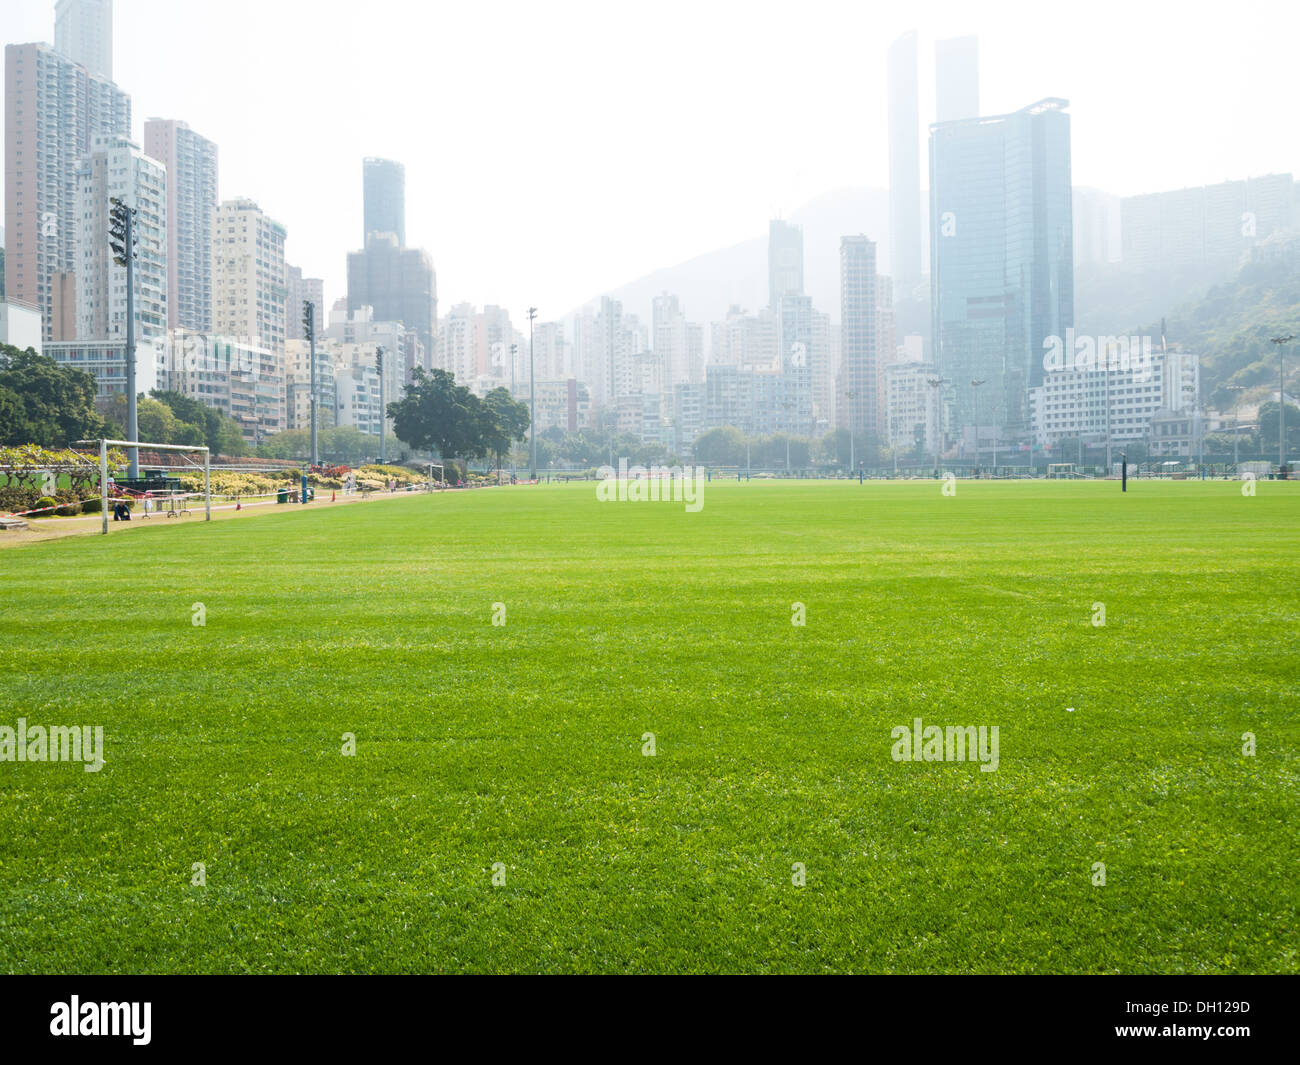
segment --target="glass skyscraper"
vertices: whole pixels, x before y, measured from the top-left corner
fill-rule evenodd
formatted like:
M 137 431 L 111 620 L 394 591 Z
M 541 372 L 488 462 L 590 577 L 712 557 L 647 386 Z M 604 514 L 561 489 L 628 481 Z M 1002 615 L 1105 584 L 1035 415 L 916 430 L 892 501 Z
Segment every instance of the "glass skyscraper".
M 404 166 L 399 162 L 377 158 L 366 158 L 363 162 L 364 227 L 363 248 L 372 234 L 394 234 L 398 247 L 405 247 L 405 179 Z
M 1064 335 L 1074 325 L 1070 129 L 1067 101 L 1050 97 L 1012 114 L 933 124 L 930 132 L 932 325 L 938 367 L 950 399 L 954 432 L 971 425 L 998 426 L 1013 443 L 1028 433 L 1028 390 L 1042 381 L 1045 338 Z

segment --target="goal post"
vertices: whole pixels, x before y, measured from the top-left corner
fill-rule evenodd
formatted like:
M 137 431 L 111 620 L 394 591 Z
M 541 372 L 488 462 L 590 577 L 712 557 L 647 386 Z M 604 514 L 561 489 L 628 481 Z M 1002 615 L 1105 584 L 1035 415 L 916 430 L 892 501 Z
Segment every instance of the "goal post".
M 107 535 L 109 531 L 109 481 L 108 454 L 109 448 L 122 448 L 155 451 L 175 452 L 189 454 L 202 454 L 202 463 L 204 489 L 205 521 L 211 521 L 211 472 L 210 449 L 204 446 L 148 443 L 150 442 L 102 439 L 78 441 L 79 445 L 97 444 L 99 449 L 102 535 Z M 198 463 L 191 462 L 196 468 Z

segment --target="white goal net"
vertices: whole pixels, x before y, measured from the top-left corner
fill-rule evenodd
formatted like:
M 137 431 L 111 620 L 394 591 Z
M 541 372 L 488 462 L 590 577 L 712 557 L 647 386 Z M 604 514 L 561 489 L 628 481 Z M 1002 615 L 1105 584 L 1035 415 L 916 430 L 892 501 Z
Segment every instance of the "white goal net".
M 211 470 L 209 449 L 205 446 L 181 445 L 102 439 L 94 441 L 79 441 L 79 445 L 96 445 L 99 450 L 99 460 L 102 534 L 108 535 L 110 517 L 118 504 L 142 501 L 147 515 L 152 512 L 169 517 L 189 515 L 188 503 L 202 498 L 205 521 L 211 521 Z M 144 476 L 134 479 L 115 478 L 109 471 L 109 448 L 123 448 L 139 452 L 176 454 L 183 462 L 179 465 L 142 464 L 139 469 Z M 172 487 L 167 473 L 199 471 L 203 472 L 203 493 L 184 493 Z M 201 465 L 193 456 L 201 456 Z

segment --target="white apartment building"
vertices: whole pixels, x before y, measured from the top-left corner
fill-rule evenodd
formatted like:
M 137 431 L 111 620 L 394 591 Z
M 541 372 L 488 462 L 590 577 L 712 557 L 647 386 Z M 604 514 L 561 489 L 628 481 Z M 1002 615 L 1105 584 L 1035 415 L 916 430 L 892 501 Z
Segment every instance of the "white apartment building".
M 197 134 L 183 121 L 152 118 L 145 122 L 145 154 L 161 163 L 166 170 L 167 239 L 167 327 L 207 332 L 212 330 L 212 253 L 218 189 L 218 156 L 216 144 Z
M 927 362 L 901 362 L 889 366 L 885 369 L 887 438 L 889 448 L 900 452 L 911 451 L 920 443 L 926 455 L 933 454 L 938 440 L 941 415 L 935 387 L 928 383 L 937 376 L 934 364 Z
M 1035 443 L 1046 448 L 1054 447 L 1064 439 L 1081 439 L 1086 443 L 1103 443 L 1107 437 L 1114 443 L 1151 440 L 1153 419 L 1193 412 L 1198 405 L 1200 356 L 1194 353 L 1134 351 L 1131 357 L 1112 353 L 1109 373 L 1104 355 L 1094 364 L 1047 371 L 1041 386 L 1029 390 L 1030 420 Z
M 245 398 L 252 404 L 251 409 L 232 410 L 232 415 L 245 424 L 245 434 L 250 440 L 263 438 L 286 428 L 285 389 L 286 298 L 284 246 L 287 233 L 284 226 L 265 215 L 254 201 L 243 198 L 224 201 L 218 208 L 213 237 L 213 333 L 232 338 L 260 354 L 256 385 Z
M 126 137 L 102 133 L 93 137 L 92 148 L 77 170 L 78 214 L 76 289 L 77 339 L 81 341 L 125 341 L 127 333 L 127 268 L 117 265 L 110 244 L 110 218 L 113 198 L 134 209 L 133 223 L 135 240 L 134 297 L 135 334 L 137 342 L 167 337 L 167 196 L 165 168 Z
M 309 429 L 311 424 L 311 371 L 310 344 L 306 339 L 286 340 L 286 429 Z M 316 344 L 317 429 L 332 428 L 336 423 L 336 389 L 335 384 L 336 362 L 342 358 L 342 344 L 327 337 L 319 337 Z
M 359 431 L 379 437 L 381 422 L 380 385 L 378 369 L 372 364 L 358 362 L 351 365 L 338 365 L 335 375 L 336 416 L 338 426 L 355 426 Z M 385 404 L 390 398 L 384 395 Z

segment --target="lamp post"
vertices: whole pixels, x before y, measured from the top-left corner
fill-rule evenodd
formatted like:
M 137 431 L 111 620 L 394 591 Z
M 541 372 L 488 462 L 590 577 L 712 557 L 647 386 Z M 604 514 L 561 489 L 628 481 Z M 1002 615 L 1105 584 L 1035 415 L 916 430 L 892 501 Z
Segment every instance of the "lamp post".
M 511 343 L 510 347 L 511 367 L 511 399 L 514 400 L 516 391 L 516 366 L 518 346 L 516 343 Z M 511 483 L 514 484 L 516 477 L 516 466 L 514 441 L 511 442 Z
M 944 384 L 949 383 L 949 379 L 939 378 L 927 378 L 927 384 L 934 390 L 936 419 L 935 426 L 935 445 L 934 449 L 935 463 L 935 471 L 937 475 L 941 459 L 940 452 L 942 444 L 941 409 L 939 399 L 940 389 Z
M 854 410 L 852 401 L 857 398 L 858 392 L 854 390 L 849 390 L 842 394 L 850 400 L 849 422 L 850 434 L 850 476 L 856 471 L 855 450 Z
M 384 407 L 385 400 L 383 358 L 385 350 L 383 346 L 378 346 L 376 350 L 376 364 L 379 380 L 379 392 L 380 400 L 379 407 L 380 465 L 386 465 L 386 419 Z
M 114 262 L 126 269 L 126 318 L 127 332 L 125 356 L 127 407 L 127 438 L 133 442 L 138 442 L 138 420 L 136 386 L 136 360 L 134 294 L 134 263 L 137 257 L 136 246 L 139 240 L 135 230 L 136 209 L 117 197 L 110 197 L 110 247 L 114 254 Z M 139 478 L 138 448 L 128 448 L 129 466 L 128 476 L 133 479 Z
M 313 467 L 319 465 L 318 440 L 318 391 L 316 371 L 315 330 L 315 309 L 313 301 L 303 301 L 303 329 L 309 344 L 310 376 L 310 425 L 311 463 Z
M 1238 464 L 1238 442 L 1239 438 L 1238 409 L 1240 394 L 1244 390 L 1245 386 L 1226 385 L 1225 389 L 1234 392 L 1232 409 L 1233 419 L 1233 441 L 1234 445 L 1233 456 L 1233 467 L 1235 474 Z
M 537 481 L 536 421 L 535 402 L 534 341 L 534 321 L 537 315 L 537 307 L 529 307 L 528 314 L 530 331 L 529 340 L 530 370 L 530 453 L 531 480 Z
M 1295 339 L 1295 334 L 1287 334 L 1270 338 L 1271 343 L 1278 346 L 1279 358 L 1279 477 L 1282 477 L 1282 469 L 1285 464 L 1285 401 L 1284 378 L 1284 360 L 1285 346 Z

